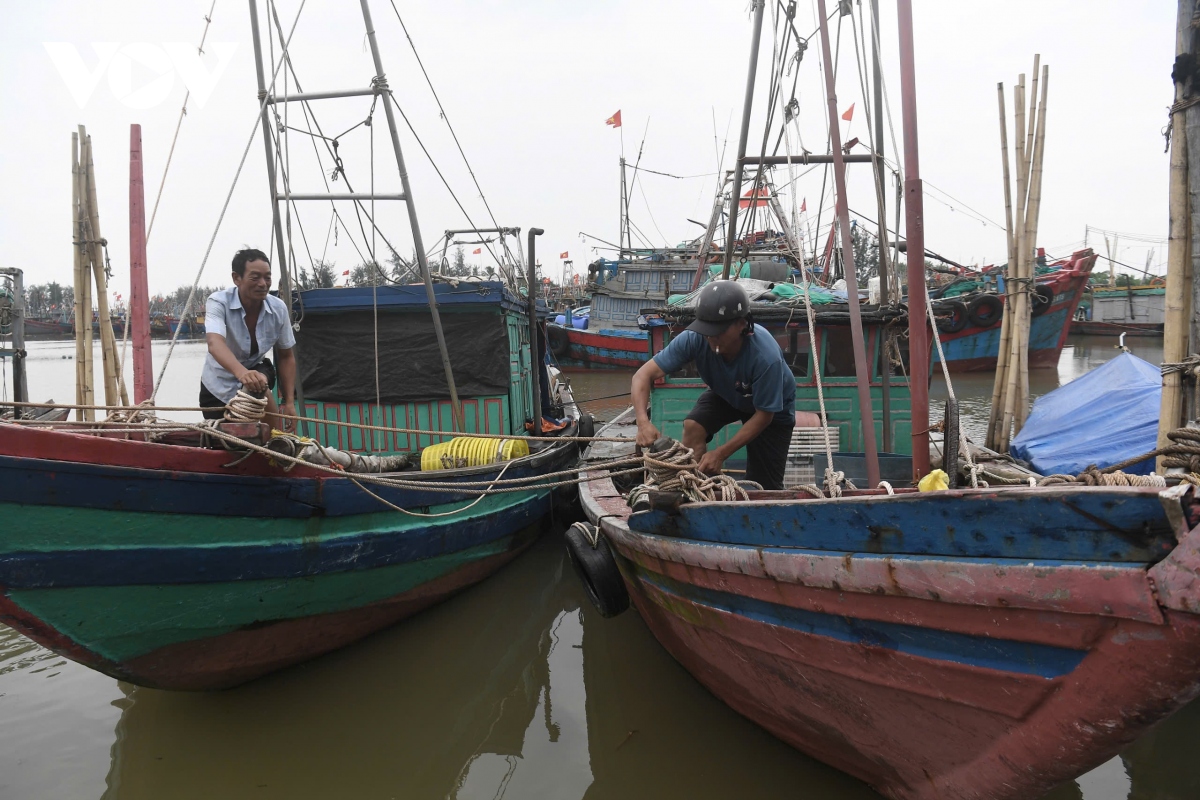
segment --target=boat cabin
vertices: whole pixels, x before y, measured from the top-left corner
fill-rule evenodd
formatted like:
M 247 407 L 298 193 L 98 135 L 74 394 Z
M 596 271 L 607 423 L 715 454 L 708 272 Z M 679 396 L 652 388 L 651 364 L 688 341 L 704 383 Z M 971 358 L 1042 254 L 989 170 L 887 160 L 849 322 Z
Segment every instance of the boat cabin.
M 423 285 L 314 289 L 296 293 L 298 382 L 304 394 L 301 415 L 318 420 L 448 432 L 446 437 L 389 432 L 372 434 L 362 429 L 337 425 L 305 425 L 304 434 L 315 435 L 322 444 L 344 450 L 383 453 L 412 452 L 456 435 L 475 433 L 524 435 L 535 406 L 532 390 L 527 302 L 497 282 L 467 282 L 435 285 L 434 290 L 458 395 L 463 407 L 465 430 L 456 430 L 450 395 Z

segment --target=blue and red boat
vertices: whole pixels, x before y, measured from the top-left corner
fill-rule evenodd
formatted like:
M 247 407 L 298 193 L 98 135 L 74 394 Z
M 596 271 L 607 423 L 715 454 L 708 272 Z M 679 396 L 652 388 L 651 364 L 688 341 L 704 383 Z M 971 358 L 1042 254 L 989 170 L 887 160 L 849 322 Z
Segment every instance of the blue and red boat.
M 1056 368 L 1076 312 L 1084 295 L 1097 256 L 1089 248 L 1074 253 L 1068 258 L 1049 264 L 1037 274 L 1035 294 L 1032 298 L 1028 356 L 1030 368 Z M 996 369 L 1000 343 L 1002 311 L 1006 302 L 1002 288 L 998 293 L 978 292 L 934 301 L 935 312 L 939 317 L 939 334 L 950 371 L 986 371 Z
M 81 424 L 58 430 L 0 421 L 0 513 L 6 521 L 0 540 L 0 621 L 55 652 L 122 680 L 157 688 L 196 690 L 228 687 L 324 653 L 403 619 L 490 575 L 534 542 L 553 497 L 537 476 L 569 468 L 578 457 L 574 441 L 525 440 L 524 424 L 537 406 L 531 386 L 527 317 L 521 301 L 499 284 L 481 284 L 478 291 L 457 294 L 448 286 L 437 286 L 451 361 L 459 366 L 463 425 L 458 424 L 439 370 L 437 348 L 407 348 L 403 369 L 384 359 L 379 383 L 362 384 L 359 373 L 373 371 L 371 360 L 356 359 L 354 330 L 377 325 L 381 336 L 398 337 L 430 325 L 422 287 L 311 290 L 301 295 L 307 313 L 298 336 L 299 363 L 306 381 L 305 428 L 322 446 L 347 452 L 413 456 L 432 444 L 465 434 L 527 441 L 528 455 L 493 464 L 388 472 L 382 486 L 367 476 L 282 461 L 261 452 L 202 445 L 205 435 L 194 429 L 112 431 Z M 226 431 L 252 443 L 275 442 L 260 424 L 238 423 Z M 526 480 L 493 494 L 485 490 L 502 475 L 505 481 Z M 576 432 L 572 421 L 561 432 Z

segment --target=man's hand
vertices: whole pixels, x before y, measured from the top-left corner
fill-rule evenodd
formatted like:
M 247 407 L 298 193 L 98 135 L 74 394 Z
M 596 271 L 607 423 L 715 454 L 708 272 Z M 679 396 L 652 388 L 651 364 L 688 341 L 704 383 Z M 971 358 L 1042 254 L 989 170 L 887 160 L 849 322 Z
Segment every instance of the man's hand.
M 283 418 L 283 415 L 296 416 L 296 412 L 294 403 L 288 402 L 279 406 L 279 412 L 281 416 L 280 420 L 282 428 L 286 433 L 294 430 L 296 425 L 296 420 Z
M 647 448 L 660 438 L 661 434 L 654 424 L 648 420 L 638 422 L 638 430 L 636 438 L 636 445 L 643 448 Z
M 698 469 L 702 472 L 708 475 L 716 475 L 720 473 L 725 460 L 725 456 L 721 454 L 719 448 L 715 448 L 704 453 L 699 462 Z
M 268 389 L 268 383 L 265 375 L 256 370 L 247 370 L 239 379 L 246 391 L 252 394 L 265 394 Z

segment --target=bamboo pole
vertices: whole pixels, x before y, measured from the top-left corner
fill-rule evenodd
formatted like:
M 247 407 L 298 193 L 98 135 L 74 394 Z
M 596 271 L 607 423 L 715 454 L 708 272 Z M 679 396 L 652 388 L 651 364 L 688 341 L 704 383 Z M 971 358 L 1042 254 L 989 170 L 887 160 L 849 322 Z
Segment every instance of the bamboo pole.
M 1021 323 L 1025 314 L 1027 293 L 1024 281 L 1024 264 L 1026 260 L 1025 219 L 1025 202 L 1027 195 L 1026 111 L 1025 98 L 1025 75 L 1021 74 L 1014 90 L 1015 102 L 1014 106 L 1015 124 L 1017 184 L 1016 223 L 1016 261 L 1010 268 L 1010 281 L 1014 282 L 1012 310 L 1013 317 L 1004 402 L 1004 407 L 999 440 L 1001 452 L 1006 452 L 1009 445 L 1020 373 L 1019 366 L 1023 327 Z
M 1178 363 L 1187 356 L 1189 325 L 1190 266 L 1192 257 L 1190 235 L 1191 206 L 1188 188 L 1190 168 L 1186 134 L 1186 116 L 1177 112 L 1171 115 L 1171 149 L 1169 173 L 1169 225 L 1163 359 L 1163 363 Z M 1167 433 L 1184 423 L 1182 374 L 1174 371 L 1163 376 L 1158 439 L 1159 448 L 1169 444 Z M 1193 0 L 1180 0 L 1177 21 L 1176 56 L 1191 54 L 1192 50 L 1192 30 Z M 1175 83 L 1175 103 L 1189 99 L 1187 87 L 1180 81 Z M 1163 457 L 1159 455 L 1156 466 L 1161 472 Z
M 88 368 L 90 357 L 90 304 L 88 288 L 91 280 L 83 281 L 85 264 L 84 245 L 86 238 L 82 221 L 79 139 L 79 132 L 72 132 L 72 243 L 74 258 L 75 335 L 76 343 L 76 404 L 82 406 L 94 406 L 94 396 L 91 390 L 91 376 Z M 93 417 L 92 409 L 79 408 L 77 412 L 77 421 L 90 421 Z
M 1032 159 L 1029 192 L 1029 202 L 1026 210 L 1027 250 L 1031 251 L 1037 239 L 1041 198 L 1045 136 L 1045 120 L 1048 90 L 1048 66 L 1043 66 L 1040 85 L 1041 95 L 1038 105 L 1035 143 Z M 1029 409 L 1028 355 L 1031 323 L 1031 312 L 1022 319 L 1025 328 L 1023 349 L 1021 355 L 1021 389 L 1014 433 L 1018 433 L 1027 420 Z M 1030 254 L 1026 253 L 1028 267 L 1027 274 L 1029 288 L 1034 285 L 1034 272 Z M 1033 295 L 1026 294 L 1027 305 Z
M 1012 282 L 1005 279 L 1005 308 L 1002 317 L 1000 343 L 986 439 L 988 448 L 998 449 L 998 429 L 1002 416 L 1003 399 L 1012 333 Z M 997 84 L 1000 128 L 1000 139 L 1005 206 L 1008 264 L 1009 275 L 1015 263 L 1015 246 L 1013 220 L 1011 182 L 1008 151 L 1007 124 L 1004 96 L 1004 83 Z
M 83 133 L 81 125 L 81 133 L 84 175 L 86 190 L 87 214 L 90 231 L 92 272 L 95 281 L 106 405 L 115 406 L 120 400 L 127 404 L 127 397 L 122 398 L 118 387 L 116 362 L 117 355 L 108 302 L 107 280 L 105 271 L 104 248 L 99 217 L 91 137 Z

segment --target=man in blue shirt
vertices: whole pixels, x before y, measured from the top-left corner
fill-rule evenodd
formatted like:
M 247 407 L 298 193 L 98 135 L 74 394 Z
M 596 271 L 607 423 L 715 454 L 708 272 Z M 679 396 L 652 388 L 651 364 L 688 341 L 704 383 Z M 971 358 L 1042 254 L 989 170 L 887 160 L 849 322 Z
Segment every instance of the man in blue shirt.
M 272 281 L 271 267 L 265 254 L 253 248 L 236 252 L 232 262 L 233 287 L 213 293 L 207 300 L 205 318 L 208 353 L 202 373 L 199 406 L 213 410 L 204 412 L 205 418 L 220 419 L 228 402 L 242 389 L 259 396 L 265 393 L 268 402 L 265 420 L 275 429 L 290 430 L 293 422 L 279 417 L 279 413 L 295 416 L 293 396 L 296 372 L 294 351 L 295 341 L 287 306 L 283 300 L 269 294 Z M 278 406 L 270 390 L 275 388 L 277 376 L 281 402 Z M 278 368 L 265 355 L 276 347 Z
M 695 321 L 635 373 L 632 383 L 632 397 L 638 424 L 637 445 L 647 448 L 661 435 L 648 416 L 650 389 L 654 381 L 693 362 L 707 388 L 685 420 L 682 443 L 693 450 L 702 472 L 718 474 L 725 460 L 744 445 L 747 449 L 747 479 L 761 484 L 765 489 L 782 489 L 787 455 L 795 420 L 795 379 L 778 345 L 767 330 L 747 319 L 751 305 L 745 289 L 735 281 L 713 281 L 702 289 L 697 300 Z M 719 430 L 736 420 L 742 423 L 740 430 L 721 446 L 708 450 L 707 445 Z

